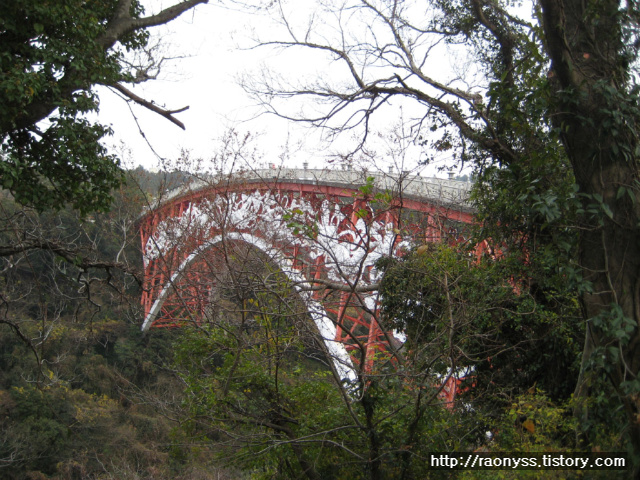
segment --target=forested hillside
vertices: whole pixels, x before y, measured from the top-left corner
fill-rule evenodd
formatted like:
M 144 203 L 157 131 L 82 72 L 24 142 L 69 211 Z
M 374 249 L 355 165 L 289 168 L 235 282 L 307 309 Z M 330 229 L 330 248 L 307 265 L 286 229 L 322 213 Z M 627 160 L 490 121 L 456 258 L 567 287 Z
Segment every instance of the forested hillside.
M 111 213 L 93 215 L 82 220 L 71 210 L 42 214 L 17 206 L 6 195 L 1 206 L 3 221 L 2 244 L 7 245 L 31 242 L 48 246 L 3 257 L 0 332 L 0 478 L 12 479 L 149 478 L 227 478 L 224 472 L 210 467 L 208 458 L 192 452 L 181 431 L 178 413 L 183 396 L 183 385 L 171 369 L 173 345 L 181 335 L 180 330 L 160 330 L 144 337 L 140 331 L 141 312 L 139 308 L 141 259 L 135 221 L 145 201 L 140 184 L 156 189 L 171 181 L 172 175 L 136 171 L 128 174 L 128 183 L 115 193 Z

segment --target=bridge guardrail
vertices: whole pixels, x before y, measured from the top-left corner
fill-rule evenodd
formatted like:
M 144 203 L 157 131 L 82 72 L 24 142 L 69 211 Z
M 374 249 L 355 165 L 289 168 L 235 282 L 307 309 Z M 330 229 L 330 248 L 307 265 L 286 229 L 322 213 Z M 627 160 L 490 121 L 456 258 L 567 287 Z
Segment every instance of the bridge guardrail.
M 399 174 L 378 172 L 371 172 L 363 170 L 323 169 L 270 168 L 272 169 L 242 170 L 228 174 L 224 173 L 205 179 L 198 179 L 168 192 L 152 207 L 156 207 L 184 194 L 196 192 L 207 187 L 223 184 L 252 183 L 271 183 L 275 181 L 293 181 L 321 185 L 344 186 L 352 189 L 366 184 L 368 177 L 373 177 L 375 187 L 381 190 L 386 190 L 419 199 L 428 200 L 440 205 L 453 205 L 471 210 L 472 206 L 469 201 L 469 195 L 472 183 L 464 181 L 431 177 L 423 177 L 406 173 Z

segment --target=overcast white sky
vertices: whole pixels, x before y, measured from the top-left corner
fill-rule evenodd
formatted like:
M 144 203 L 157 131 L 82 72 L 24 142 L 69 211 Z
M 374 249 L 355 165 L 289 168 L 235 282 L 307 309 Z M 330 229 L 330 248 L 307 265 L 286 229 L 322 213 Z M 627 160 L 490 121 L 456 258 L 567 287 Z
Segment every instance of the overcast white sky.
M 157 115 L 135 104 L 129 104 L 137 119 L 137 124 L 124 99 L 105 89 L 100 89 L 101 107 L 99 118 L 101 122 L 112 125 L 115 135 L 106 143 L 116 146 L 123 142 L 131 151 L 132 166 L 139 165 L 156 169 L 162 164 L 158 156 L 171 160 L 177 158 L 183 149 L 190 151 L 192 157 L 206 159 L 213 156 L 219 143 L 218 139 L 231 127 L 243 134 L 248 131 L 257 137 L 255 145 L 263 155 L 251 167 L 280 163 L 284 146 L 288 141 L 291 157 L 285 164 L 290 167 L 301 167 L 303 161 L 309 162 L 310 169 L 326 167 L 327 156 L 338 148 L 346 149 L 350 141 L 346 135 L 339 144 L 330 147 L 320 141 L 321 133 L 270 115 L 257 116 L 261 111 L 236 82 L 240 74 L 259 70 L 261 64 L 273 66 L 286 74 L 289 67 L 293 74 L 301 69 L 311 72 L 328 67 L 303 52 L 292 62 L 288 56 L 286 62 L 275 52 L 265 48 L 255 50 L 239 49 L 238 44 L 247 47 L 252 44 L 249 37 L 254 30 L 264 35 L 271 28 L 266 17 L 224 8 L 215 0 L 181 16 L 167 27 L 155 28 L 152 33 L 162 35 L 171 55 L 185 56 L 166 65 L 160 79 L 147 82 L 135 87 L 134 91 L 145 98 L 174 110 L 188 105 L 190 109 L 176 116 L 187 126 L 185 131 Z M 157 0 L 149 0 L 149 11 L 157 11 L 162 3 Z M 380 122 L 387 124 L 395 122 L 396 118 L 379 118 Z M 435 175 L 435 169 L 429 169 L 422 174 Z M 308 0 L 297 5 L 312 5 Z

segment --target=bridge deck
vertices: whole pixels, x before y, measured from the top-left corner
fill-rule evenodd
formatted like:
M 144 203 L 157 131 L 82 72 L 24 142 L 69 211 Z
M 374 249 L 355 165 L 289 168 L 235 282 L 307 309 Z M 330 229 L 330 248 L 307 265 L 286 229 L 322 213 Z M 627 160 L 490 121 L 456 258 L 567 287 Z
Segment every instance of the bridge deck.
M 246 183 L 267 184 L 290 182 L 305 184 L 324 185 L 353 189 L 366 185 L 368 177 L 372 177 L 374 185 L 378 190 L 400 194 L 404 196 L 445 206 L 456 206 L 462 210 L 471 211 L 472 207 L 469 201 L 469 195 L 472 183 L 464 181 L 426 177 L 405 173 L 399 174 L 350 170 L 332 169 L 305 169 L 279 168 L 238 171 L 228 174 L 222 173 L 206 179 L 200 179 L 172 190 L 162 197 L 161 203 L 166 203 L 187 193 L 193 193 L 213 185 L 236 184 Z

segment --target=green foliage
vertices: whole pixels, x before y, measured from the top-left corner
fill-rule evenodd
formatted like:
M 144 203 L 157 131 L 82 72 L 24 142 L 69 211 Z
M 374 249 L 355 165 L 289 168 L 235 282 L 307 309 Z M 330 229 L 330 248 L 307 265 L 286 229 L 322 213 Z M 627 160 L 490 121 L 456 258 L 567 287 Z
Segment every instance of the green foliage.
M 313 357 L 312 350 L 296 334 L 296 329 L 300 328 L 286 305 L 280 305 L 268 294 L 260 293 L 248 301 L 243 301 L 245 307 L 232 317 L 195 329 L 188 329 L 176 347 L 175 358 L 187 387 L 188 406 L 191 420 L 188 424 L 190 437 L 217 444 L 216 455 L 223 459 L 236 454 L 237 463 L 254 472 L 257 478 L 270 478 L 273 474 L 294 476 L 294 472 L 300 472 L 300 463 L 321 447 L 324 428 L 328 419 L 334 418 L 341 404 L 339 389 L 327 378 L 328 372 L 322 364 L 308 359 Z M 302 433 L 309 436 L 307 440 L 313 446 L 300 453 L 294 439 Z M 314 416 L 310 403 L 311 399 L 323 405 L 322 412 Z M 329 462 L 340 452 L 333 447 L 326 454 Z
M 63 473 L 74 464 L 89 476 L 110 471 L 118 476 L 119 469 L 135 465 L 140 476 L 155 470 L 158 474 L 167 454 L 171 425 L 153 409 L 133 404 L 136 390 L 163 383 L 165 393 L 177 387 L 165 379 L 158 366 L 158 357 L 166 357 L 170 343 L 165 340 L 164 351 L 158 349 L 160 338 L 156 339 L 155 345 L 146 345 L 137 328 L 130 329 L 122 322 L 118 322 L 118 329 L 111 326 L 109 336 L 105 338 L 102 322 L 94 322 L 94 329 L 65 320 L 52 331 L 42 366 L 35 365 L 31 353 L 12 332 L 5 328 L 0 329 L 0 340 L 3 347 L 0 365 L 4 373 L 0 379 L 0 427 L 4 433 L 0 444 L 0 455 L 8 462 L 0 477 L 10 480 L 25 478 L 26 472 L 39 472 L 59 478 L 70 478 Z M 94 350 L 108 342 L 131 343 L 132 357 L 120 356 L 109 360 Z M 132 364 L 134 359 L 151 363 L 144 377 L 124 374 L 119 367 Z M 131 390 L 131 380 L 137 380 L 137 389 Z M 161 478 L 152 474 L 141 478 Z
M 2 144 L 0 171 L 1 186 L 11 191 L 19 203 L 33 206 L 40 210 L 58 209 L 68 202 L 83 213 L 106 209 L 110 202 L 110 191 L 123 181 L 117 158 L 107 153 L 99 140 L 111 132 L 109 128 L 89 122 L 81 115 L 98 110 L 98 100 L 90 88 L 97 83 L 107 85 L 130 78 L 121 63 L 121 53 L 104 48 L 101 38 L 118 2 L 58 0 L 53 2 L 3 2 L 0 8 L 0 46 L 0 107 L 3 113 L 0 129 Z M 122 45 L 126 48 L 139 48 L 146 43 L 146 32 L 132 34 Z M 132 8 L 140 12 L 139 4 L 134 2 Z
M 473 386 L 466 394 L 477 409 L 482 405 L 493 410 L 507 399 L 535 385 L 552 395 L 553 399 L 567 399 L 573 391 L 582 339 L 577 301 L 553 282 L 543 285 L 533 283 L 533 279 L 525 277 L 527 271 L 520 262 L 505 258 L 493 259 L 488 256 L 478 258 L 470 252 L 466 253 L 459 246 L 431 245 L 414 252 L 401 260 L 386 260 L 379 266 L 386 270 L 381 286 L 383 315 L 388 326 L 406 331 L 408 337 L 406 347 L 410 351 L 427 350 L 444 353 L 429 363 L 441 374 L 445 374 L 452 368 L 474 368 L 468 384 Z
M 370 459 L 375 457 L 376 469 L 387 478 L 425 478 L 429 474 L 422 459 L 429 451 L 460 447 L 465 428 L 435 400 L 433 385 L 414 386 L 390 371 L 369 382 L 365 390 L 350 397 L 344 397 L 328 369 L 307 361 L 297 352 L 299 339 L 287 337 L 288 354 L 276 368 L 273 349 L 271 355 L 266 355 L 257 331 L 246 337 L 243 349 L 238 349 L 238 339 L 226 329 L 208 326 L 205 331 L 194 329 L 183 337 L 176 350 L 176 362 L 188 387 L 186 398 L 190 416 L 186 426 L 189 437 L 200 445 L 207 444 L 216 457 L 241 467 L 255 478 L 290 478 L 365 479 L 374 477 Z
M 150 336 L 142 336 L 136 319 L 140 287 L 119 269 L 85 268 L 86 261 L 109 261 L 117 258 L 133 269 L 140 260 L 139 250 L 125 240 L 138 240 L 132 229 L 141 207 L 140 194 L 130 185 L 120 190 L 108 214 L 97 214 L 82 222 L 69 208 L 54 215 L 38 214 L 4 199 L 0 205 L 5 227 L 0 236 L 3 245 L 11 245 L 16 230 L 30 232 L 25 241 L 35 238 L 49 241 L 75 252 L 69 255 L 38 249 L 18 253 L 4 260 L 0 280 L 0 291 L 3 301 L 0 325 L 0 478 L 10 480 L 29 478 L 51 478 L 69 480 L 77 478 L 162 479 L 214 478 L 219 471 L 205 458 L 190 458 L 190 464 L 179 463 L 171 454 L 173 442 L 186 440 L 173 434 L 172 409 L 178 409 L 183 387 L 164 365 L 171 356 L 171 345 L 180 331 L 159 331 Z
M 528 391 L 514 398 L 512 403 L 506 407 L 505 412 L 498 417 L 487 419 L 490 429 L 490 438 L 482 451 L 495 452 L 516 452 L 524 457 L 528 453 L 534 453 L 539 454 L 543 452 L 575 451 L 568 446 L 573 444 L 577 429 L 576 420 L 568 403 L 554 403 L 542 392 L 533 388 Z M 491 479 L 540 478 L 540 472 L 532 470 L 520 470 L 516 472 L 507 470 L 479 471 L 462 471 L 459 478 L 466 479 Z M 545 471 L 545 478 L 566 478 L 569 472 L 563 471 Z
M 293 208 L 290 212 L 286 212 L 283 216 L 283 220 L 287 221 L 287 228 L 291 229 L 292 233 L 295 235 L 302 235 L 308 238 L 313 239 L 317 237 L 318 231 L 318 226 L 316 221 L 314 218 L 310 218 L 309 214 L 304 212 L 298 208 Z
M 227 266 L 234 283 L 221 289 L 207 322 L 194 328 L 183 327 L 186 331 L 175 347 L 175 364 L 186 386 L 185 405 L 188 416 L 182 420 L 186 434 L 198 446 L 176 452 L 177 457 L 186 458 L 205 448 L 220 461 L 230 462 L 257 478 L 311 478 L 315 479 L 422 478 L 428 474 L 423 458 L 429 451 L 450 449 L 465 446 L 466 427 L 445 409 L 437 396 L 437 378 L 420 370 L 398 369 L 382 360 L 376 363 L 375 371 L 364 375 L 347 388 L 334 375 L 329 358 L 318 338 L 316 328 L 288 281 L 266 264 L 260 272 L 248 249 L 243 257 L 234 252 L 233 263 Z
M 99 102 L 93 87 L 97 85 L 110 85 L 134 80 L 133 67 L 123 60 L 127 52 L 145 49 L 149 34 L 142 24 L 123 32 L 117 31 L 124 18 L 115 20 L 121 1 L 52 0 L 47 2 L 33 0 L 19 1 L 4 1 L 0 6 L 0 109 L 3 113 L 0 123 L 0 187 L 11 191 L 16 201 L 41 211 L 62 209 L 67 203 L 84 215 L 94 211 L 106 211 L 111 204 L 111 191 L 122 183 L 124 177 L 117 157 L 109 153 L 102 143 L 103 138 L 111 134 L 111 128 L 87 120 L 87 114 L 98 111 Z M 143 13 L 141 2 L 133 0 L 126 18 L 140 19 Z

